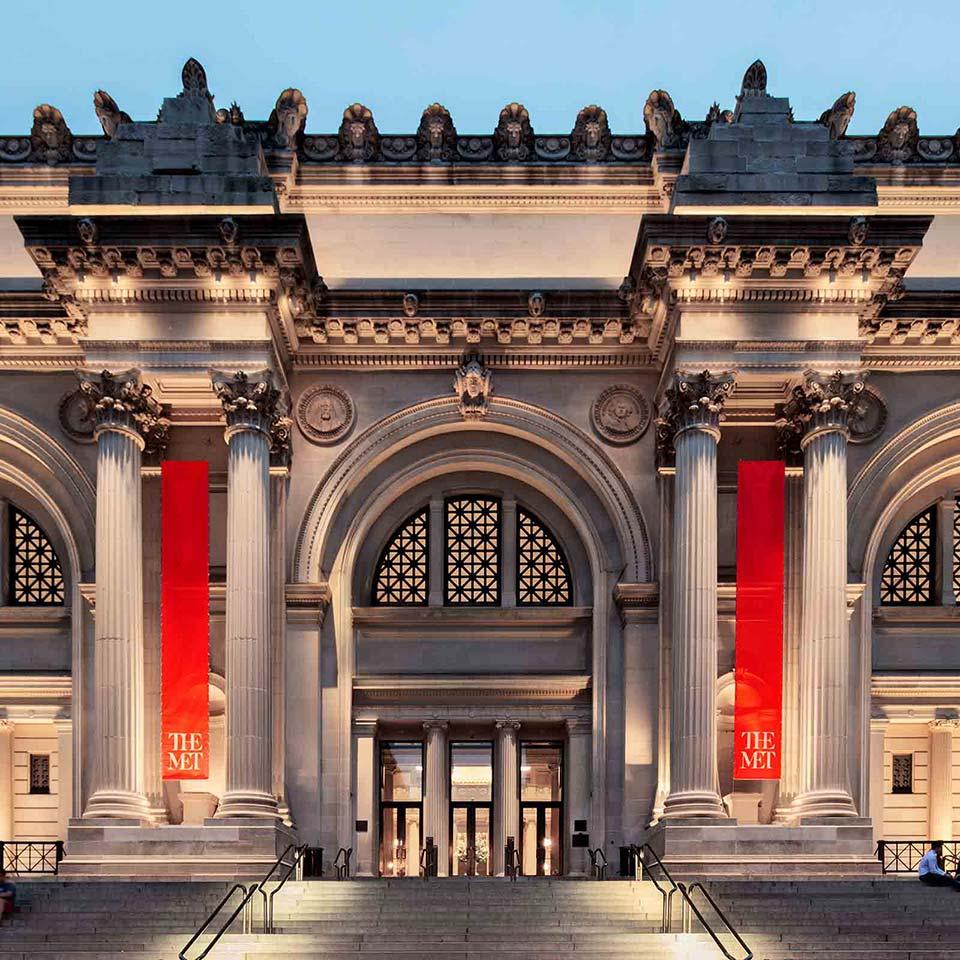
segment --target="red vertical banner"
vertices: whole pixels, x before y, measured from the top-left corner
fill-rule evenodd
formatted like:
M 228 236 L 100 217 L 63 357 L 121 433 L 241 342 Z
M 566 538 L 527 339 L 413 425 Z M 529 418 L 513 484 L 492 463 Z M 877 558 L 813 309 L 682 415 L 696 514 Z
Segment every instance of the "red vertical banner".
M 781 774 L 784 571 L 784 522 L 785 464 L 781 461 L 740 461 L 738 467 L 736 574 L 736 621 L 734 779 L 747 780 L 777 780 Z
M 209 517 L 208 464 L 204 461 L 163 461 L 161 469 L 161 579 L 162 695 L 161 748 L 163 780 L 207 779 L 209 768 Z

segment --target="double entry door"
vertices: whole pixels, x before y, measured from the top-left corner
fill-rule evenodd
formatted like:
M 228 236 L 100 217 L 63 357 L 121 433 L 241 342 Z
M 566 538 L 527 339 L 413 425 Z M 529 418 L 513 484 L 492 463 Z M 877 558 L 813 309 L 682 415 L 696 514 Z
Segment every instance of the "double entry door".
M 491 842 L 492 804 L 480 802 L 460 803 L 453 802 L 451 806 L 451 861 L 450 870 L 451 876 L 461 876 L 474 877 L 491 875 L 491 860 L 490 856 Z

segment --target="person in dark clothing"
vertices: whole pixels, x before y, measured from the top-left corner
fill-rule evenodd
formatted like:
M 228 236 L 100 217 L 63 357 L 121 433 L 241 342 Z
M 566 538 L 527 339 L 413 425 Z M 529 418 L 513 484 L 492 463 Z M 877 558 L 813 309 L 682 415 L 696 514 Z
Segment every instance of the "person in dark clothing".
M 0 920 L 8 915 L 12 914 L 15 906 L 16 888 L 15 884 L 7 879 L 7 875 L 5 871 L 0 868 Z
M 918 872 L 920 882 L 930 886 L 937 886 L 952 887 L 960 891 L 960 881 L 949 875 L 943 867 L 943 841 L 932 841 L 929 849 L 920 861 Z

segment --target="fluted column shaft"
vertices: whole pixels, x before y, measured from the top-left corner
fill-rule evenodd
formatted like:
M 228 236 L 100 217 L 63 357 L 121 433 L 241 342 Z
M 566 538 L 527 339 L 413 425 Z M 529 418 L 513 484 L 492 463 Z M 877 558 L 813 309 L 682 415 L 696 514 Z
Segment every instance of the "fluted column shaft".
M 802 474 L 791 468 L 787 473 L 785 491 L 785 573 L 783 639 L 783 730 L 782 769 L 775 817 L 781 822 L 791 818 L 793 804 L 799 788 L 800 715 L 799 711 L 800 687 L 800 666 L 799 662 L 802 598 L 803 529 L 803 509 L 804 495 Z
M 678 372 L 665 395 L 658 424 L 662 458 L 672 448 L 675 456 L 672 599 L 672 658 L 670 764 L 670 790 L 664 804 L 664 818 L 697 817 L 721 818 L 726 816 L 718 791 L 716 713 L 717 644 L 717 493 L 716 460 L 722 406 L 733 385 L 733 375 L 705 372 L 697 374 Z
M 141 457 L 144 441 L 135 429 L 122 423 L 106 423 L 97 427 L 96 600 L 94 655 L 94 720 L 95 786 L 84 813 L 86 817 L 148 818 L 148 806 L 144 791 L 144 686 Z
M 492 861 L 495 875 L 502 876 L 505 872 L 505 847 L 509 836 L 514 838 L 516 849 L 520 847 L 519 828 L 519 804 L 518 759 L 517 755 L 519 722 L 510 720 L 496 722 L 495 765 L 495 807 L 493 812 L 494 844 Z
M 929 725 L 929 822 L 928 835 L 931 839 L 948 841 L 953 839 L 953 818 L 952 771 L 953 735 L 959 721 L 954 719 L 934 720 Z
M 229 446 L 228 471 L 226 623 L 226 787 L 218 812 L 219 817 L 252 816 L 277 817 L 278 808 L 272 787 L 272 657 L 269 604 L 270 548 L 269 435 L 255 423 L 236 422 L 228 427 L 225 435 Z
M 164 800 L 161 761 L 161 567 L 161 504 L 160 477 L 156 475 L 143 478 L 143 565 L 144 587 L 144 789 L 151 817 L 157 823 L 165 823 L 168 818 Z
M 449 806 L 448 791 L 449 783 L 446 721 L 428 721 L 423 724 L 426 735 L 426 781 L 423 802 L 423 826 L 424 846 L 428 837 L 432 837 L 437 851 L 438 876 L 447 876 L 449 871 L 449 847 L 448 832 Z
M 863 388 L 861 382 L 839 373 L 828 381 L 818 377 L 809 378 L 804 393 L 797 401 L 805 408 L 805 434 L 801 442 L 804 459 L 804 494 L 805 500 L 800 662 L 800 793 L 793 808 L 798 816 L 857 816 L 850 789 L 848 757 L 848 719 L 850 655 L 846 593 L 847 538 L 847 474 L 846 455 L 849 407 L 854 393 Z

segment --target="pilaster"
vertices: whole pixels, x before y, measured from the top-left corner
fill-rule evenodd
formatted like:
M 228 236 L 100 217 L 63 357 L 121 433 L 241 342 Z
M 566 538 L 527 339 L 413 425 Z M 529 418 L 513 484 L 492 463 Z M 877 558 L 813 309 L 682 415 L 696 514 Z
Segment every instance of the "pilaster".
M 929 723 L 929 781 L 928 785 L 929 811 L 928 837 L 932 839 L 948 841 L 953 839 L 953 741 L 954 733 L 960 726 L 960 720 L 953 718 L 940 718 Z

